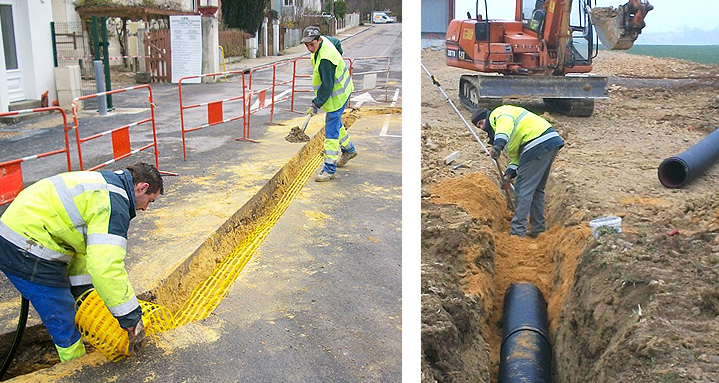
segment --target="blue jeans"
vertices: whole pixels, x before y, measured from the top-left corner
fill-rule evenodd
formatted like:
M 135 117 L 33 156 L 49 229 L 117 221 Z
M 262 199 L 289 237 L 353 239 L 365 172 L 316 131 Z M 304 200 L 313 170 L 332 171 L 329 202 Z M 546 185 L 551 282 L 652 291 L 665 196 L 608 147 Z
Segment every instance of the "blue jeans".
M 325 126 L 324 161 L 324 172 L 332 174 L 336 172 L 340 152 L 354 153 L 356 150 L 353 144 L 350 140 L 345 128 L 342 123 L 341 117 L 349 101 L 349 97 L 342 107 L 335 111 L 326 113 Z
M 4 273 L 10 281 L 21 294 L 32 303 L 32 305 L 39 315 L 48 332 L 56 345 L 64 348 L 68 348 L 77 342 L 81 336 L 74 324 L 75 310 L 74 305 L 75 301 L 68 287 L 55 287 L 38 284 L 15 276 L 11 274 Z

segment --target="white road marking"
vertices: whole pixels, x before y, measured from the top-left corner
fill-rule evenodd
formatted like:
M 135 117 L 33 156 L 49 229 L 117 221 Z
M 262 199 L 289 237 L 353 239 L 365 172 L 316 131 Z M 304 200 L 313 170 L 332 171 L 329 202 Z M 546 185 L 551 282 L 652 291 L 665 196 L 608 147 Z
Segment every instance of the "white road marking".
M 390 114 L 387 114 L 379 136 L 390 137 L 397 137 L 401 138 L 403 136 L 399 135 L 393 135 L 387 134 L 388 129 L 391 116 Z
M 400 90 L 401 89 L 397 88 L 393 97 L 393 102 L 391 103 L 391 107 L 394 107 L 396 104 L 398 100 Z

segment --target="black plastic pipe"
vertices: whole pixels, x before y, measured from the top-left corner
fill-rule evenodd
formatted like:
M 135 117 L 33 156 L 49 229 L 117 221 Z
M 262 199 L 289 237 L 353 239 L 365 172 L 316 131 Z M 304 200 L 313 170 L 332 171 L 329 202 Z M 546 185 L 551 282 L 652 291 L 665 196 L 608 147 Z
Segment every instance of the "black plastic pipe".
M 702 140 L 682 153 L 678 155 L 663 160 L 659 166 L 658 171 L 658 176 L 660 181 L 665 187 L 672 188 L 680 188 L 704 172 L 709 167 L 719 160 L 719 129 L 717 129 Z
M 19 346 L 20 341 L 25 330 L 27 321 L 29 306 L 29 302 L 26 298 L 22 297 L 21 302 L 21 307 L 20 314 L 17 327 L 14 339 L 10 349 L 0 369 L 0 379 L 6 373 L 10 365 Z
M 551 383 L 551 348 L 549 340 L 547 317 L 547 306 L 541 291 L 534 285 L 530 283 L 516 283 L 509 286 L 505 294 L 504 307 L 504 316 L 498 383 L 522 383 L 526 382 L 539 383 Z

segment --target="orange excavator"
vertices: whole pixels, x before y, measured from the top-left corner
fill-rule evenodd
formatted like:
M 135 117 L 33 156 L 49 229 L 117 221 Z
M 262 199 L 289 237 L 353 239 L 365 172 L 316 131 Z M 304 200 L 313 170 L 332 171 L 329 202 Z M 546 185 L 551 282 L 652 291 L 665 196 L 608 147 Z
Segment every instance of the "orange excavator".
M 480 75 L 464 75 L 460 78 L 459 95 L 461 102 L 470 110 L 480 107 L 491 108 L 502 103 L 502 98 L 525 97 L 540 97 L 552 108 L 570 116 L 587 117 L 593 113 L 595 99 L 607 98 L 607 78 L 588 74 L 592 69 L 592 59 L 597 56 L 599 41 L 609 50 L 626 50 L 632 46 L 645 25 L 644 17 L 654 7 L 645 0 L 632 0 L 618 7 L 596 7 L 592 7 L 589 0 L 516 0 L 515 20 L 496 20 L 483 18 L 479 13 L 479 0 L 477 0 L 474 19 L 468 11 L 466 20 L 456 19 L 451 21 L 446 34 L 446 65 L 484 73 Z M 488 14 L 486 0 L 484 14 Z

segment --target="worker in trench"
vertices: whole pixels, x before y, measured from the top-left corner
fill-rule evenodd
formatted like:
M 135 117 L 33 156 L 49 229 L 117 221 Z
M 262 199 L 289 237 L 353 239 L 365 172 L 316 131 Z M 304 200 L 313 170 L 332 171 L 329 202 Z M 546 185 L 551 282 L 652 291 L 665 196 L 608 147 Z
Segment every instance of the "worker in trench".
M 64 173 L 40 180 L 20 192 L 0 218 L 0 269 L 23 296 L 31 302 L 52 338 L 61 361 L 72 360 L 85 354 L 85 346 L 74 323 L 76 299 L 94 287 L 121 327 L 127 331 L 130 343 L 130 352 L 144 337 L 145 331 L 142 319 L 142 311 L 128 277 L 124 262 L 130 220 L 135 217 L 137 209 L 143 211 L 164 192 L 162 177 L 154 166 L 143 163 L 138 163 L 117 171 L 80 171 Z
M 509 105 L 502 105 L 490 111 L 486 109 L 475 109 L 472 118 L 472 124 L 488 133 L 488 143 L 492 145 L 491 156 L 494 160 L 498 159 L 502 150 L 506 149 L 510 162 L 503 175 L 502 188 L 507 188 L 515 177 L 515 209 L 510 228 L 510 235 L 536 237 L 546 230 L 545 213 L 546 202 L 545 189 L 552 164 L 559 150 L 564 144 L 563 140 L 547 120 L 523 108 Z M 529 232 L 526 224 L 529 215 Z
M 315 181 L 324 182 L 335 178 L 337 168 L 346 165 L 348 161 L 357 156 L 357 152 L 342 123 L 341 116 L 347 105 L 354 87 L 351 76 L 342 56 L 343 52 L 340 40 L 330 36 L 321 36 L 319 28 L 314 26 L 310 26 L 304 29 L 301 41 L 311 54 L 311 60 L 313 68 L 312 83 L 315 97 L 307 111 L 307 114 L 317 114 L 321 108 L 326 112 L 325 125 L 324 158 L 324 165 L 322 170 L 315 179 Z

